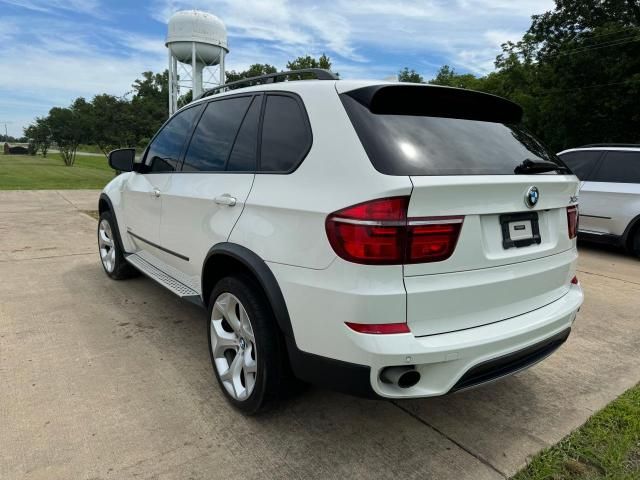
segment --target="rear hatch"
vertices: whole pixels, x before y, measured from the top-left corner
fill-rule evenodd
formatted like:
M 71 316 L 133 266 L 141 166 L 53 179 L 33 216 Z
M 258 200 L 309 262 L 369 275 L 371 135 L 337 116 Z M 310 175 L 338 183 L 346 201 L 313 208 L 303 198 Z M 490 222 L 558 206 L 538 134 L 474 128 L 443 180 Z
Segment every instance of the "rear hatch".
M 385 85 L 356 89 L 342 94 L 341 98 L 373 166 L 383 174 L 409 176 L 413 185 L 407 213 L 409 225 L 461 222 L 450 256 L 430 262 L 404 264 L 408 322 L 413 334 L 420 336 L 454 331 L 501 321 L 542 307 L 558 299 L 568 292 L 576 258 L 575 238 L 571 238 L 569 223 L 573 221 L 578 182 L 561 161 L 518 125 L 522 112 L 518 106 L 498 97 L 471 91 L 429 86 Z

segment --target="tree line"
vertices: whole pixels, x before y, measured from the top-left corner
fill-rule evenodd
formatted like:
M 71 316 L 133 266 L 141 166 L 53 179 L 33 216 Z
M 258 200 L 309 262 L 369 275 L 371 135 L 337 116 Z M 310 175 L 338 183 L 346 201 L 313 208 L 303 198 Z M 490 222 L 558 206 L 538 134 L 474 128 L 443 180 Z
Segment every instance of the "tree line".
M 502 52 L 495 60 L 495 71 L 483 76 L 460 74 L 445 64 L 433 79 L 427 81 L 416 71 L 407 67 L 398 72 L 398 80 L 406 82 L 426 83 L 478 90 L 508 98 L 524 108 L 524 125 L 555 151 L 584 144 L 605 142 L 640 143 L 640 2 L 636 0 L 557 0 L 554 10 L 532 17 L 532 24 L 520 41 L 503 43 Z M 52 141 L 56 143 L 66 164 L 73 165 L 78 145 L 85 143 L 96 144 L 105 155 L 113 148 L 145 146 L 168 116 L 168 71 L 161 73 L 145 72 L 134 82 L 132 93 L 121 97 L 105 94 L 96 95 L 90 102 L 78 97 L 68 108 L 53 107 L 47 116 L 37 119 L 24 130 L 32 153 L 40 151 L 44 156 Z M 324 54 L 318 58 L 309 56 L 299 57 L 287 63 L 286 70 L 313 68 L 331 69 L 331 59 Z M 244 71 L 227 71 L 226 82 L 277 72 L 277 68 L 269 64 L 254 64 Z M 192 99 L 189 91 L 180 101 L 186 103 Z M 301 73 L 301 79 L 309 78 Z
M 520 41 L 502 44 L 502 53 L 495 59 L 495 71 L 485 76 L 458 73 L 446 64 L 429 83 L 483 91 L 507 98 L 521 105 L 524 110 L 523 124 L 554 151 L 592 143 L 640 143 L 640 2 L 636 0 L 557 0 L 554 10 L 532 17 L 532 24 Z M 406 69 L 400 75 L 407 81 L 425 81 L 414 71 Z

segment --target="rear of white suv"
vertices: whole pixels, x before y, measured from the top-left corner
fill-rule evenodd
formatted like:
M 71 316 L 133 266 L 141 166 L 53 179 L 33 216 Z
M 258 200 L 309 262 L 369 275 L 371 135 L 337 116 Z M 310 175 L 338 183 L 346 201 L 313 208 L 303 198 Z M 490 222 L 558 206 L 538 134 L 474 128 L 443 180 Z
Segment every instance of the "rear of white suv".
M 503 99 L 476 92 L 428 86 L 352 82 L 304 81 L 242 89 L 243 95 L 263 95 L 258 132 L 257 162 L 246 193 L 228 192 L 225 176 L 237 174 L 222 172 L 207 194 L 213 200 L 225 195 L 239 202 L 223 206 L 237 212 L 225 240 L 208 233 L 219 214 L 190 219 L 189 192 L 205 185 L 203 180 L 188 180 L 192 173 L 180 173 L 189 162 L 190 146 L 183 147 L 182 163 L 166 188 L 183 185 L 174 202 L 178 207 L 163 210 L 158 247 L 175 253 L 169 271 L 187 277 L 209 310 L 213 326 L 219 297 L 232 294 L 252 322 L 271 315 L 277 332 L 256 328 L 231 350 L 245 352 L 245 341 L 255 337 L 251 355 L 251 391 L 246 386 L 246 373 L 235 383 L 245 396 L 234 395 L 235 384 L 225 383 L 236 354 L 224 358 L 213 353 L 230 339 L 210 328 L 214 371 L 233 403 L 249 413 L 262 407 L 280 387 L 263 383 L 281 381 L 280 365 L 270 358 L 278 350 L 299 379 L 360 395 L 395 398 L 441 395 L 499 378 L 527 367 L 548 356 L 565 341 L 584 297 L 576 278 L 577 178 L 553 155 L 519 126 L 521 108 Z M 239 274 L 260 295 L 243 303 L 240 283 L 227 280 Z M 261 336 L 280 338 L 260 353 Z M 132 260 L 138 247 L 123 241 L 123 249 Z M 288 109 L 280 97 L 297 100 L 300 109 Z M 240 95 L 233 92 L 219 96 L 218 101 Z M 120 236 L 127 237 L 127 226 L 119 225 Z M 192 276 L 202 271 L 200 288 Z M 162 244 L 171 239 L 170 250 Z M 155 262 L 148 252 L 145 261 Z

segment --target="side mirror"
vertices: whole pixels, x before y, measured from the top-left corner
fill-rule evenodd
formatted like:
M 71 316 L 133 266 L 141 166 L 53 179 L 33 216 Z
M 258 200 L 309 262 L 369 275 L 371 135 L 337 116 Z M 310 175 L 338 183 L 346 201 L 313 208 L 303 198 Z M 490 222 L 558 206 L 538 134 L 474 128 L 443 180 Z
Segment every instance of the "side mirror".
M 117 171 L 124 172 L 129 172 L 133 170 L 134 161 L 135 157 L 135 148 L 124 148 L 122 149 L 118 149 L 111 151 L 108 155 L 108 162 L 111 168 Z

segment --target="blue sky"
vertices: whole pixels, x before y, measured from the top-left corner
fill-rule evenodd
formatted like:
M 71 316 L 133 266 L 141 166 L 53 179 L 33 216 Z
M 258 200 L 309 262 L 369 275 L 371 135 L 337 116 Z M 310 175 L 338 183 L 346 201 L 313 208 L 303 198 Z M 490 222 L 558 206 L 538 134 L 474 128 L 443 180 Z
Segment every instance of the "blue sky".
M 45 115 L 52 106 L 66 106 L 77 96 L 91 97 L 99 93 L 122 95 L 131 90 L 131 84 L 145 70 L 161 71 L 166 68 L 167 55 L 164 43 L 167 19 L 174 11 L 197 8 L 215 14 L 223 20 L 228 29 L 230 53 L 227 57 L 227 69 L 242 70 L 252 63 L 271 63 L 282 69 L 288 60 L 304 54 L 319 55 L 324 52 L 332 58 L 334 69 L 344 78 L 386 78 L 406 65 L 430 79 L 442 64 L 452 65 L 458 72 L 488 73 L 503 41 L 519 39 L 529 25 L 531 15 L 553 8 L 553 0 L 359 0 L 334 0 L 327 2 L 294 0 L 0 0 L 0 122 L 9 121 L 9 134 L 20 137 L 23 128 L 36 116 Z

